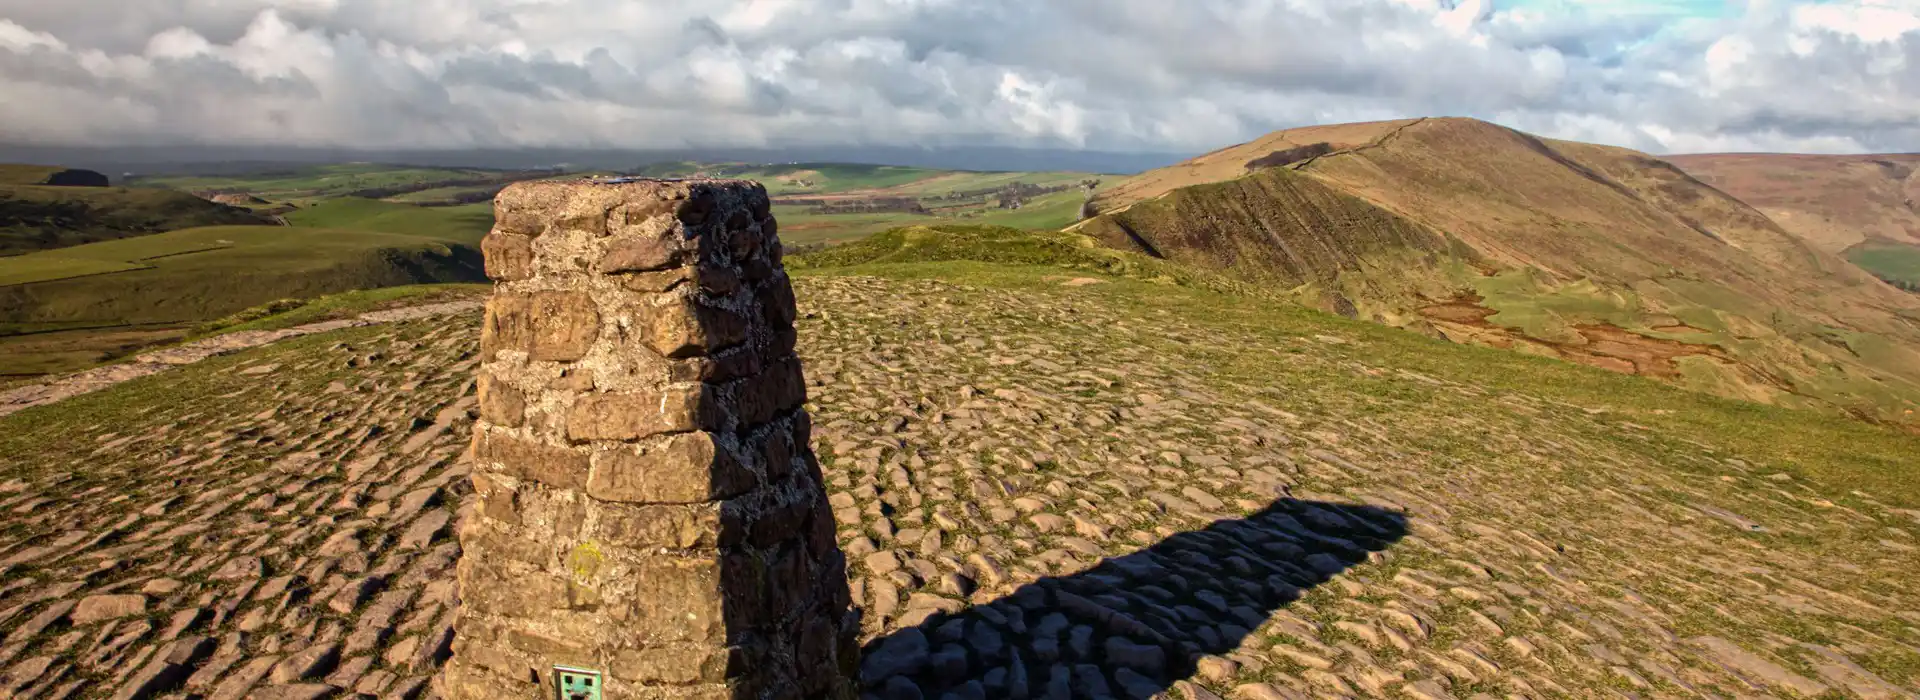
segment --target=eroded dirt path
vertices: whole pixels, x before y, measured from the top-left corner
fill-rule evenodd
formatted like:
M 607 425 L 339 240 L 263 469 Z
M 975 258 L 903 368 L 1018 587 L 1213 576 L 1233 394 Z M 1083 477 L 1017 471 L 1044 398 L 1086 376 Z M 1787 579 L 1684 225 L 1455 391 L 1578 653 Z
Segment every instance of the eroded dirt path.
M 361 326 L 468 312 L 481 308 L 481 301 L 457 301 L 364 313 L 351 319 L 334 320 L 269 331 L 240 331 L 138 355 L 127 362 L 100 367 L 6 390 L 0 392 L 0 417 L 31 407 L 49 404 L 73 396 L 100 390 L 138 377 L 145 376 L 212 357 L 259 346 L 289 338 Z
M 1913 580 L 1920 512 L 1896 510 L 1867 493 L 1830 492 L 1605 413 L 1369 365 L 1353 342 L 1330 337 L 1280 338 L 1101 303 L 1102 287 L 1017 292 L 868 279 L 798 279 L 814 432 L 869 641 L 864 683 L 872 698 L 1186 698 L 1780 697 L 1788 694 L 1912 698 L 1920 662 L 1920 583 Z M 462 454 L 470 427 L 477 313 L 347 329 L 217 358 L 153 379 L 0 421 L 11 447 L 0 475 L 0 693 L 25 698 L 418 698 L 452 649 L 454 530 L 471 512 Z

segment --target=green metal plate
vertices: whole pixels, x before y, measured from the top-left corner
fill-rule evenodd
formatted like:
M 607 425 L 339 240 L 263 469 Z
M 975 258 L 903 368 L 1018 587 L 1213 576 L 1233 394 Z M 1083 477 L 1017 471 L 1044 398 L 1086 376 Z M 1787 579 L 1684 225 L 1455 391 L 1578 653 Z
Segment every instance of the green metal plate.
M 560 666 L 555 666 L 554 675 L 558 700 L 602 700 L 602 676 L 600 672 L 592 670 Z

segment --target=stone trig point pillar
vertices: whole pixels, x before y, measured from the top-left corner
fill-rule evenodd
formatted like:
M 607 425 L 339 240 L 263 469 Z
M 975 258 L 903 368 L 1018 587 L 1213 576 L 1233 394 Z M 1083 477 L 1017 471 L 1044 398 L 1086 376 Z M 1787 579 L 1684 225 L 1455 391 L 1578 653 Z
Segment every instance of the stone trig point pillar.
M 805 385 L 795 350 L 795 305 L 764 187 L 736 179 L 520 182 L 496 198 L 496 227 L 483 243 L 487 273 L 497 281 L 482 328 L 472 475 L 479 505 L 462 526 L 455 652 L 438 681 L 441 694 L 452 699 L 556 698 L 559 682 L 596 690 L 586 698 L 851 698 L 858 650 L 845 570 L 804 410 Z

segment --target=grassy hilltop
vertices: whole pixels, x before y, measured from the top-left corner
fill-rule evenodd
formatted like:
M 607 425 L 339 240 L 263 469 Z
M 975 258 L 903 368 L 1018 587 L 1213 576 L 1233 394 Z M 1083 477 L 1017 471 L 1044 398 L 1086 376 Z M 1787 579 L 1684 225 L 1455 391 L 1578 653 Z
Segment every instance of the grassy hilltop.
M 870 658 L 942 649 L 950 662 L 864 682 L 937 697 L 973 683 L 1039 697 L 1056 677 L 1130 697 L 1582 697 L 1902 697 L 1920 689 L 1920 583 L 1913 579 L 1920 494 L 1908 471 L 1920 439 L 1832 414 L 1728 400 L 1574 363 L 1449 342 L 1291 305 L 1217 274 L 1094 244 L 1086 237 L 991 228 L 917 227 L 793 261 L 813 433 Z M 31 693 L 80 682 L 84 697 L 109 697 L 126 686 L 225 697 L 417 692 L 450 654 L 457 517 L 511 517 L 474 506 L 465 463 L 479 313 L 320 334 L 225 357 L 0 418 L 0 507 L 7 510 L 9 580 L 78 581 L 78 586 L 0 586 L 18 655 L 37 661 L 8 677 Z M 108 634 L 128 622 L 76 604 L 103 587 L 139 599 L 134 625 L 190 619 L 207 652 L 187 669 L 152 681 L 115 675 L 168 645 L 158 634 Z M 67 639 L 125 638 L 122 652 L 97 665 Z M 204 615 L 201 599 L 242 601 L 227 615 Z

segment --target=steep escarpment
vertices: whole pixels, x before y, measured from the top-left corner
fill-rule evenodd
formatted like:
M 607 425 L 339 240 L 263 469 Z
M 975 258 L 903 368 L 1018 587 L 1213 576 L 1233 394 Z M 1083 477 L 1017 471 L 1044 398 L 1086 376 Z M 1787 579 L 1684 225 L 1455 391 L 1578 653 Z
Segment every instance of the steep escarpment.
M 1302 291 L 1304 300 L 1351 317 L 1360 313 L 1356 298 L 1376 307 L 1381 300 L 1407 300 L 1420 293 L 1442 293 L 1447 270 L 1457 273 L 1476 256 L 1440 232 L 1282 166 L 1228 181 L 1180 188 L 1160 197 L 1091 219 L 1075 229 L 1109 245 L 1203 268 L 1224 271 L 1251 282 Z

